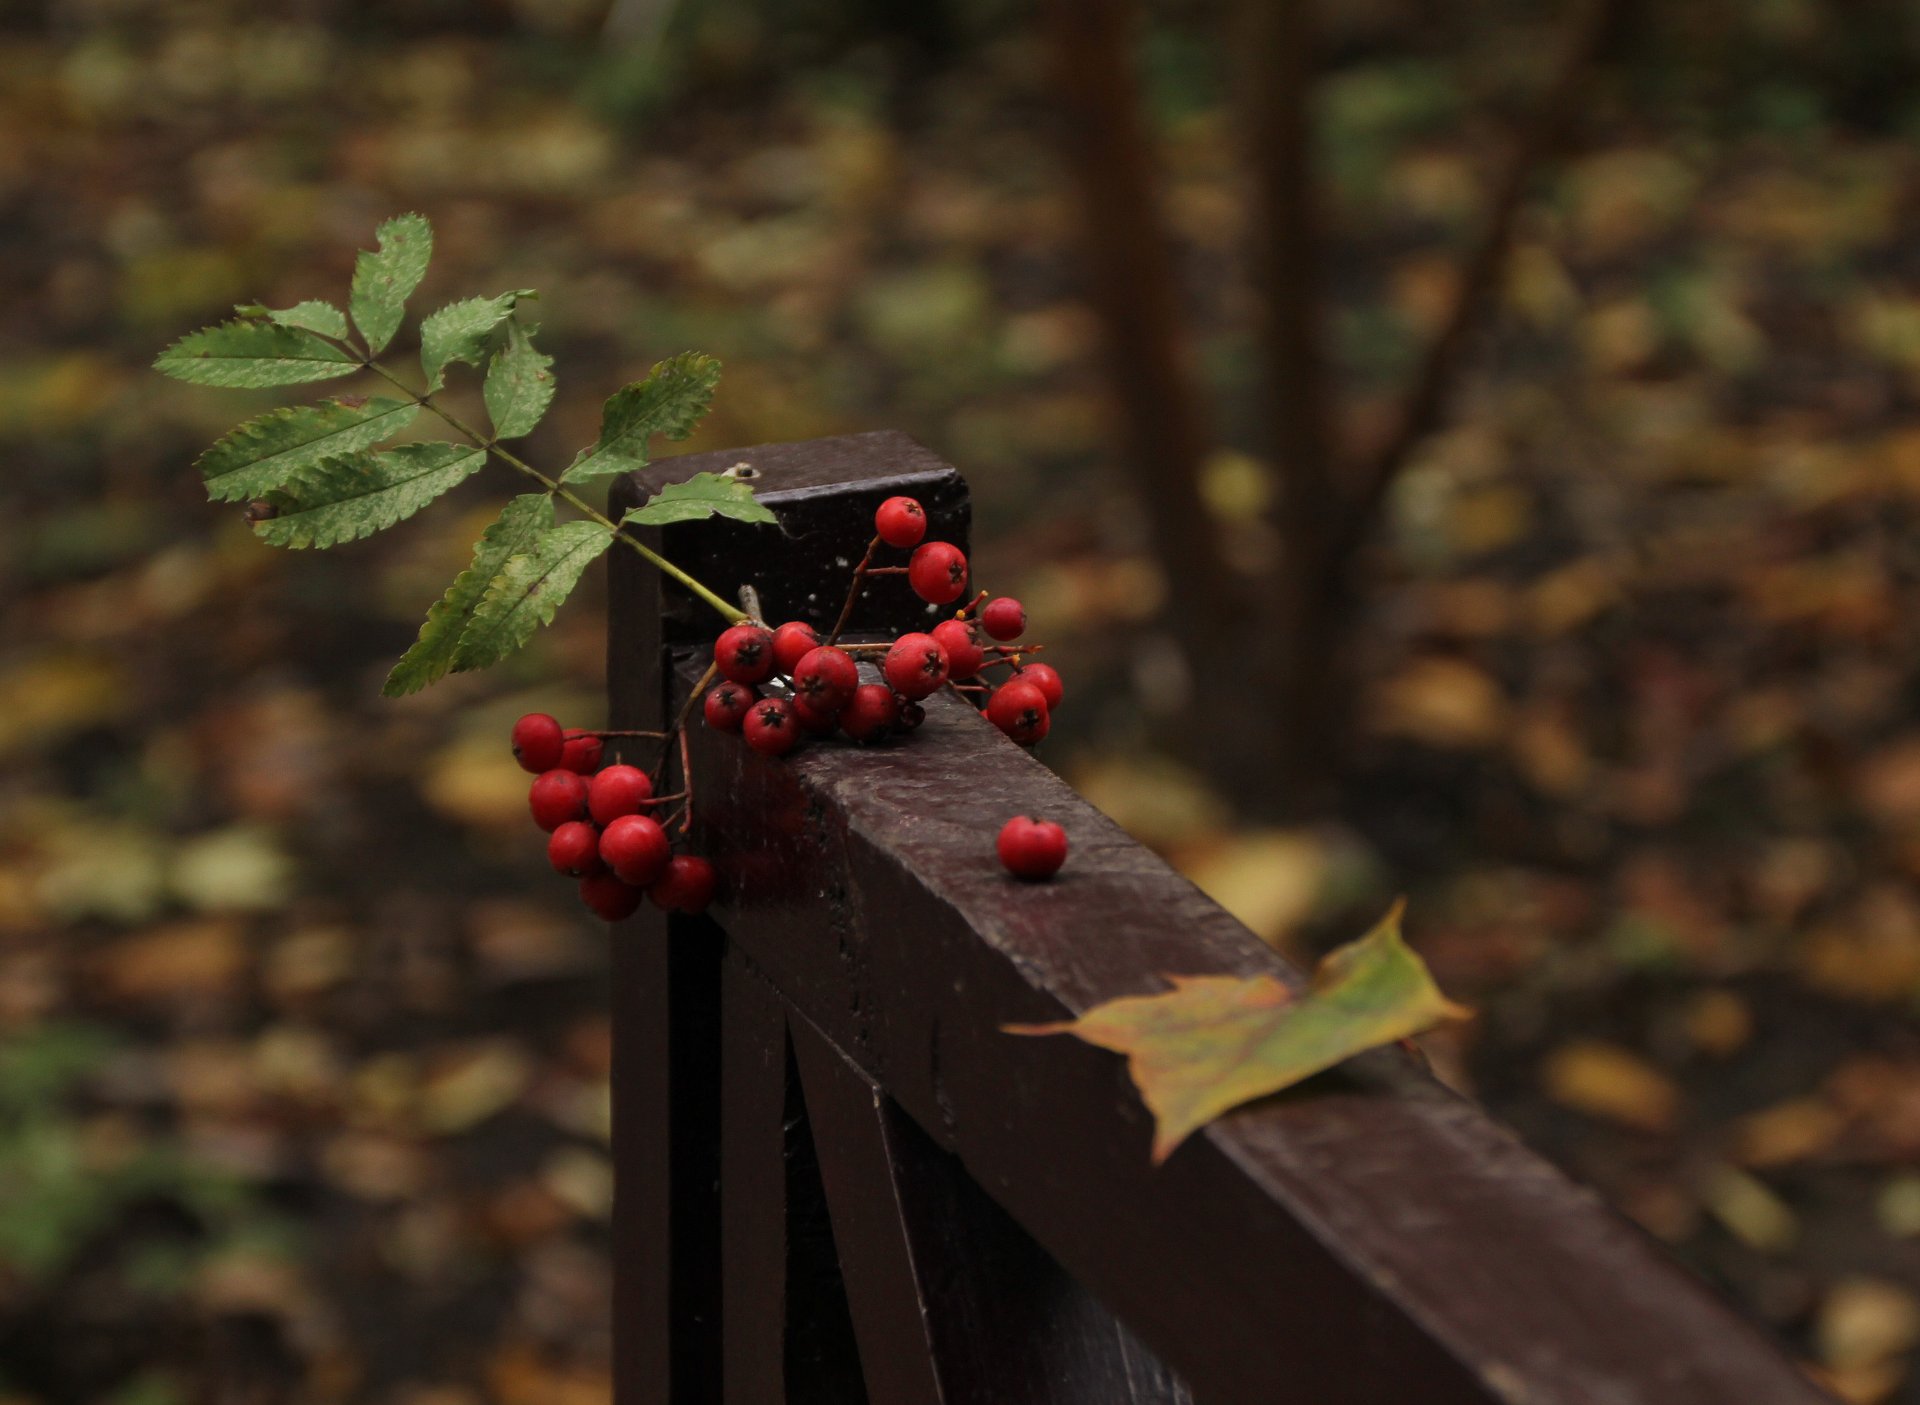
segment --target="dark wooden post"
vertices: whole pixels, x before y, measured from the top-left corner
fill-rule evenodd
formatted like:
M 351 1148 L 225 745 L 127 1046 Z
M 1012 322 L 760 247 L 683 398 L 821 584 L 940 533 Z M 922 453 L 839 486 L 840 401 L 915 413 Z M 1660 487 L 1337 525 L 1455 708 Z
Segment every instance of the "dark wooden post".
M 1220 1119 L 1156 1170 L 1148 1162 L 1149 1121 L 1117 1058 L 1067 1039 L 1012 1039 L 1002 1024 L 1074 1015 L 1103 1000 L 1160 988 L 1164 973 L 1295 974 L 1240 925 L 985 723 L 959 696 L 936 695 L 912 740 L 865 749 L 828 743 L 775 762 L 703 727 L 692 730 L 696 845 L 720 867 L 724 891 L 711 923 L 638 918 L 615 932 L 618 1405 L 721 1401 L 974 1405 L 1816 1405 L 1823 1396 L 1750 1328 L 1628 1225 L 1390 1050 Z M 830 616 L 882 496 L 909 490 L 929 505 L 938 537 L 964 538 L 966 497 L 958 475 L 900 436 L 870 435 L 675 460 L 619 487 L 617 508 L 696 470 L 750 464 L 783 530 L 712 523 L 669 529 L 662 545 L 706 580 L 755 584 L 770 618 Z M 699 676 L 712 627 L 616 555 L 611 684 L 617 726 L 656 720 Z M 1043 813 L 1067 825 L 1075 855 L 1051 884 L 1017 885 L 993 860 L 991 835 L 1013 813 Z M 856 630 L 892 631 L 928 617 L 896 578 L 881 578 L 855 618 Z

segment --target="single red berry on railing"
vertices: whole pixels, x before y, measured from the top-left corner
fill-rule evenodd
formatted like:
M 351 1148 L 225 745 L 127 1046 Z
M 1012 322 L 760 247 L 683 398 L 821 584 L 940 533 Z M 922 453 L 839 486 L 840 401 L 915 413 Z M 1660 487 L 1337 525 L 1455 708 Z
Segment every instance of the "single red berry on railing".
M 858 670 L 852 656 L 836 646 L 821 646 L 811 650 L 799 660 L 792 672 L 795 693 L 813 712 L 832 717 L 843 707 L 858 685 Z
M 732 626 L 721 633 L 714 645 L 714 662 L 721 675 L 729 680 L 745 684 L 756 684 L 767 678 L 775 668 L 771 632 L 761 626 L 743 622 Z
M 591 817 L 596 824 L 605 826 L 621 816 L 641 813 L 655 792 L 648 774 L 632 765 L 618 764 L 604 768 L 589 780 L 588 806 Z
M 982 626 L 988 635 L 999 641 L 1008 641 L 1016 638 L 1024 632 L 1027 624 L 1026 612 L 1019 601 L 1010 597 L 999 597 L 989 602 L 982 611 L 980 617 Z
M 1045 697 L 1050 711 L 1058 708 L 1064 696 L 1063 682 L 1057 671 L 1048 664 L 1036 662 L 1022 665 L 1015 673 L 1014 679 L 1031 684 L 1039 689 Z
M 946 542 L 930 542 L 917 547 L 909 561 L 908 580 L 912 588 L 923 600 L 936 605 L 947 604 L 957 599 L 965 592 L 968 578 L 967 557 L 956 547 Z
M 748 712 L 743 724 L 743 735 L 748 745 L 757 752 L 770 756 L 781 756 L 792 750 L 799 742 L 802 728 L 787 700 L 778 698 L 766 698 L 755 704 Z
M 859 685 L 837 719 L 840 727 L 856 742 L 869 743 L 881 740 L 891 732 L 898 720 L 899 708 L 892 690 L 885 685 L 870 683 Z
M 791 675 L 802 657 L 820 644 L 818 632 L 810 622 L 794 620 L 783 623 L 773 631 L 772 642 L 775 672 Z
M 598 853 L 599 831 L 592 823 L 576 820 L 563 823 L 551 833 L 548 844 L 548 857 L 555 870 L 564 875 L 580 877 L 599 871 L 603 866 Z
M 551 832 L 566 822 L 586 819 L 588 786 L 586 780 L 575 772 L 554 768 L 537 777 L 530 788 L 529 805 L 534 821 L 541 829 Z
M 1050 726 L 1049 711 L 1044 694 L 1033 684 L 1015 679 L 1001 686 L 988 701 L 986 712 L 989 721 L 1006 735 L 1023 745 L 1033 745 L 1044 737 Z
M 527 714 L 518 719 L 511 732 L 513 754 L 522 768 L 537 775 L 561 766 L 565 746 L 565 733 L 556 719 L 547 714 Z
M 904 699 L 915 700 L 928 696 L 946 682 L 950 672 L 950 661 L 944 648 L 931 634 L 909 633 L 898 637 L 884 657 L 883 672 L 888 682 Z
M 708 691 L 703 701 L 703 715 L 708 726 L 722 732 L 738 732 L 749 709 L 759 696 L 756 690 L 747 685 L 727 680 L 716 685 Z
M 617 922 L 633 915 L 643 901 L 645 890 L 627 883 L 611 873 L 603 872 L 582 877 L 579 887 L 580 894 L 587 907 L 608 922 Z
M 584 775 L 590 775 L 598 769 L 603 755 L 603 742 L 601 738 L 590 734 L 581 729 L 567 729 L 561 766 L 565 769 Z
M 1018 815 L 1006 823 L 996 840 L 996 849 L 1002 865 L 1017 877 L 1033 880 L 1048 878 L 1058 871 L 1068 856 L 1068 838 L 1061 825 Z
M 710 862 L 703 858 L 691 855 L 674 855 L 663 873 L 648 889 L 648 896 L 664 911 L 694 914 L 704 911 L 712 901 L 716 887 L 716 874 Z
M 618 817 L 602 831 L 599 844 L 600 857 L 614 873 L 624 881 L 642 888 L 653 882 L 665 869 L 671 854 L 671 845 L 663 828 L 652 817 L 631 814 Z
M 889 546 L 902 549 L 917 546 L 924 537 L 928 522 L 920 502 L 910 497 L 896 496 L 883 501 L 875 513 L 875 533 Z
M 985 654 L 976 636 L 974 627 L 970 621 L 951 619 L 937 624 L 931 631 L 931 636 L 945 649 L 949 662 L 949 677 L 955 680 L 962 681 L 976 677 L 985 660 Z

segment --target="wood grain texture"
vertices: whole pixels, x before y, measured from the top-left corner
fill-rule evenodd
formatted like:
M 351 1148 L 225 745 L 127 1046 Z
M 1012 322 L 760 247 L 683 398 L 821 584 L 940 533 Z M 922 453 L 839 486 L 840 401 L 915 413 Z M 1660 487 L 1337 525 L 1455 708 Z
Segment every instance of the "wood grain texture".
M 1156 1171 L 1148 1163 L 1149 1120 L 1116 1057 L 1067 1039 L 1015 1039 L 1002 1024 L 1069 1018 L 1106 999 L 1164 988 L 1161 972 L 1297 975 L 1240 925 L 950 694 L 929 700 L 927 723 L 913 738 L 868 749 L 816 744 L 781 762 L 756 756 L 735 738 L 695 729 L 696 844 L 722 871 L 721 925 L 789 1006 L 889 1097 L 1056 1261 L 1102 1300 L 1210 1405 L 1296 1400 L 1321 1405 L 1452 1405 L 1810 1405 L 1825 1398 L 1745 1323 L 1623 1221 L 1395 1053 L 1375 1054 L 1221 1119 Z M 991 843 L 1001 821 L 1022 812 L 1064 823 L 1074 854 L 1054 882 L 1020 886 L 998 868 Z M 673 687 L 684 690 L 705 660 L 692 645 L 676 652 Z M 839 440 L 804 446 L 816 478 Z M 616 636 L 613 668 L 646 668 L 646 656 L 622 661 Z

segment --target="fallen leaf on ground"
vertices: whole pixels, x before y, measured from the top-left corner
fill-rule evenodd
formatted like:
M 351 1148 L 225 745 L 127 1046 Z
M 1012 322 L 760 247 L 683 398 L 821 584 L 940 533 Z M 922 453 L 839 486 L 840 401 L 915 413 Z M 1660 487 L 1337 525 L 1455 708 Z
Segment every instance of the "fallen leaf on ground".
M 1297 995 L 1275 976 L 1168 976 L 1174 989 L 1158 995 L 1125 997 L 1096 1006 L 1074 1021 L 1004 1027 L 1009 1034 L 1065 1034 L 1128 1056 L 1131 1077 L 1156 1120 L 1153 1161 L 1160 1164 L 1193 1132 L 1241 1103 L 1283 1090 L 1358 1053 L 1414 1035 L 1445 1020 L 1466 1018 L 1472 1012 L 1446 999 L 1400 933 L 1401 903 L 1367 935 L 1327 954 L 1308 989 Z
M 1563 1106 L 1594 1117 L 1652 1133 L 1668 1132 L 1675 1125 L 1682 1107 L 1680 1092 L 1665 1075 L 1630 1050 L 1600 1041 L 1580 1040 L 1564 1045 L 1550 1053 L 1542 1070 L 1542 1082 L 1550 1098 Z

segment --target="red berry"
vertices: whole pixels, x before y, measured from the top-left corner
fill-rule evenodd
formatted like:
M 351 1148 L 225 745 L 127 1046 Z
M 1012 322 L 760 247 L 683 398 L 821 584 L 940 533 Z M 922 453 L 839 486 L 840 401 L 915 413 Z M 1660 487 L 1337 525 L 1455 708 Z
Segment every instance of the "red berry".
M 580 894 L 587 907 L 606 921 L 616 922 L 631 916 L 639 907 L 644 897 L 644 889 L 629 884 L 613 874 L 603 872 L 582 877 L 579 887 Z
M 599 871 L 602 865 L 598 852 L 599 830 L 592 824 L 577 820 L 563 823 L 552 832 L 548 844 L 548 857 L 556 872 L 571 876 L 582 876 Z
M 946 651 L 949 661 L 949 676 L 955 680 L 971 679 L 977 675 L 985 660 L 984 651 L 978 641 L 973 626 L 967 621 L 951 619 L 940 623 L 932 628 L 931 635 Z
M 786 699 L 768 698 L 756 703 L 749 711 L 743 725 L 743 734 L 748 745 L 757 752 L 770 756 L 781 756 L 792 750 L 800 739 L 802 727 Z
M 1024 664 L 1014 675 L 1017 680 L 1029 683 L 1038 688 L 1046 699 L 1049 710 L 1057 709 L 1064 696 L 1063 683 L 1057 671 L 1045 663 Z
M 761 626 L 745 622 L 731 626 L 720 634 L 714 646 L 714 661 L 722 676 L 732 681 L 745 684 L 760 683 L 772 673 L 775 663 L 770 632 Z
M 831 735 L 837 728 L 837 712 L 827 712 L 817 709 L 803 697 L 795 696 L 788 700 L 792 714 L 802 731 L 809 735 L 823 737 Z
M 909 561 L 908 580 L 913 590 L 924 600 L 936 605 L 951 603 L 964 593 L 968 579 L 967 557 L 950 543 L 932 542 L 917 547 Z
M 884 501 L 877 510 L 875 516 L 875 532 L 888 545 L 897 548 L 909 548 L 921 543 L 927 528 L 927 522 L 924 510 L 919 502 L 911 497 L 895 496 Z
M 665 869 L 671 852 L 670 843 L 664 829 L 651 817 L 629 814 L 615 818 L 601 834 L 599 848 L 600 858 L 624 881 L 643 888 L 655 880 Z
M 751 686 L 727 680 L 720 682 L 710 689 L 703 700 L 703 710 L 706 723 L 710 727 L 723 732 L 738 732 L 749 708 L 759 695 Z
M 590 779 L 588 797 L 589 813 L 596 824 L 605 826 L 621 816 L 640 813 L 654 794 L 649 775 L 634 766 L 621 764 L 604 768 Z
M 514 725 L 511 735 L 513 755 L 524 770 L 537 774 L 555 769 L 561 765 L 565 744 L 565 734 L 556 719 L 549 715 L 536 713 L 522 716 Z
M 897 726 L 899 731 L 908 732 L 916 730 L 925 722 L 925 709 L 919 702 L 905 701 L 900 705 Z
M 883 671 L 891 686 L 906 699 L 915 700 L 930 695 L 948 679 L 951 665 L 946 651 L 931 634 L 911 633 L 898 637 L 885 656 Z
M 1045 879 L 1057 872 L 1067 858 L 1068 842 L 1064 829 L 1055 823 L 1018 816 L 1006 822 L 996 841 L 996 849 L 1001 862 L 1008 871 L 1023 879 Z
M 1049 711 L 1044 694 L 1033 684 L 1015 679 L 1008 682 L 994 692 L 988 703 L 986 713 L 989 720 L 1006 735 L 1023 745 L 1032 745 L 1044 737 L 1050 725 Z
M 705 910 L 713 898 L 716 885 L 716 876 L 712 865 L 704 858 L 688 855 L 674 855 L 663 873 L 648 889 L 648 896 L 664 911 L 694 914 Z
M 553 769 L 544 773 L 533 782 L 529 794 L 530 809 L 535 822 L 542 829 L 551 832 L 566 822 L 587 818 L 587 781 L 577 773 L 562 769 Z
M 774 630 L 772 636 L 774 672 L 791 675 L 799 661 L 811 650 L 819 645 L 820 641 L 815 627 L 808 622 L 795 620 L 784 623 Z
M 843 707 L 858 685 L 858 671 L 852 657 L 842 649 L 832 646 L 812 648 L 793 669 L 793 680 L 797 699 L 805 702 L 812 711 L 832 717 Z
M 989 601 L 980 613 L 981 623 L 987 634 L 997 641 L 1008 641 L 1016 638 L 1025 631 L 1027 621 L 1026 612 L 1018 600 L 1008 597 L 1000 597 Z
M 598 769 L 602 757 L 603 743 L 602 739 L 581 729 L 568 729 L 565 735 L 565 743 L 561 765 L 565 769 L 584 775 L 590 775 Z
M 869 743 L 882 739 L 892 730 L 898 718 L 899 709 L 892 690 L 884 685 L 871 683 L 858 686 L 853 695 L 838 717 L 839 726 L 855 741 Z

